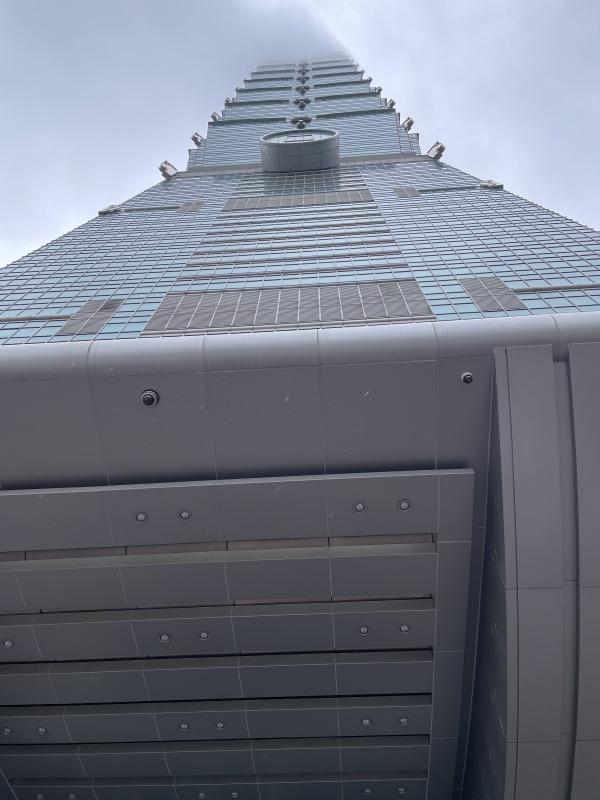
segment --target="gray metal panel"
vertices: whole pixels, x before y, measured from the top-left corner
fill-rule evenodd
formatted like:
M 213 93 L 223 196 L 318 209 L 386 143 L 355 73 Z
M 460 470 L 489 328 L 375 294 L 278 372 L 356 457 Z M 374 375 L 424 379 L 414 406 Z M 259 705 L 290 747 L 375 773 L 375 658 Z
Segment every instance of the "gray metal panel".
M 326 466 L 328 471 L 400 469 L 430 468 L 434 466 L 435 436 L 436 369 L 434 363 L 397 363 L 372 365 L 323 367 L 321 373 L 325 427 L 324 431 Z M 381 424 L 386 419 L 390 424 Z
M 0 454 L 0 484 L 6 489 L 90 484 L 103 484 L 107 478 L 96 427 L 89 384 L 84 378 L 36 380 L 32 377 L 29 381 L 0 381 L 0 405 L 11 412 L 0 415 L 0 439 L 3 443 Z M 40 414 L 40 397 L 43 397 L 44 412 Z
M 312 780 L 309 783 L 308 779 L 303 781 L 285 782 L 259 781 L 260 800 L 308 800 L 313 797 L 317 797 L 321 800 L 342 800 L 342 782 Z M 224 793 L 223 800 L 230 800 Z
M 82 786 L 79 782 L 73 781 L 72 783 L 62 780 L 56 785 L 47 785 L 41 782 L 36 785 L 22 785 L 17 781 L 17 785 L 12 787 L 15 794 L 10 793 L 10 798 L 16 797 L 20 800 L 39 800 L 40 794 L 42 794 L 45 800 L 62 800 L 72 794 L 79 800 L 97 800 L 94 789 L 88 786 Z
M 121 567 L 120 571 L 127 600 L 125 605 L 153 607 L 162 606 L 209 605 L 225 603 L 229 601 L 224 571 L 222 563 L 181 563 L 141 564 Z
M 558 773 L 560 746 L 560 742 L 519 742 L 518 747 L 516 780 L 514 796 L 515 800 L 531 800 L 533 796 L 551 797 L 555 796 L 558 779 Z M 574 794 L 575 799 L 579 800 L 579 795 Z
M 36 623 L 34 627 L 36 640 L 39 645 L 42 659 L 46 661 L 74 660 L 86 658 L 124 658 L 138 655 L 131 626 L 127 621 L 104 622 L 93 624 L 70 622 L 63 624 L 45 624 L 43 619 L 36 618 Z
M 492 361 L 488 356 L 482 357 L 471 356 L 460 358 L 443 358 L 437 364 L 439 402 L 437 410 L 437 468 L 469 467 L 474 470 L 474 508 L 471 525 L 480 526 L 485 525 L 488 454 L 492 381 Z M 441 513 L 440 525 L 449 525 L 455 517 Z M 460 377 L 469 371 L 474 377 L 473 383 L 465 384 Z M 452 535 L 440 529 L 440 536 Z M 459 477 L 447 481 L 458 483 Z M 462 516 L 461 524 L 468 522 Z M 440 489 L 444 493 L 444 484 Z M 446 494 L 444 502 L 448 502 Z M 466 537 L 457 535 L 461 539 Z
M 4 662 L 36 660 L 40 659 L 40 651 L 33 632 L 33 628 L 31 624 L 32 618 L 25 616 L 18 616 L 18 624 L 2 624 L 12 622 L 16 618 L 0 617 L 0 641 L 2 645 L 0 649 L 0 663 Z M 1 575 L 0 581 L 4 581 L 7 575 Z
M 4 747 L 0 748 L 0 768 L 9 779 L 20 778 L 57 778 L 62 779 L 86 777 L 84 769 L 72 747 L 50 745 L 45 747 L 30 746 L 17 749 Z
M 93 791 L 97 800 L 180 800 L 175 788 L 168 786 L 158 786 L 144 785 L 146 782 L 139 781 L 139 785 L 127 785 L 122 787 L 116 786 L 103 786 L 95 785 Z
M 153 713 L 130 713 L 131 706 L 125 706 L 121 712 L 120 706 L 85 706 L 81 707 L 73 706 L 65 710 L 63 719 L 72 741 L 81 743 L 150 742 L 159 738 Z
M 233 627 L 235 634 L 235 641 L 240 653 L 247 653 L 331 651 L 335 649 L 332 617 L 334 610 L 333 606 L 323 604 L 320 614 L 314 610 L 314 603 L 303 606 L 263 606 L 235 607 L 233 613 Z
M 21 592 L 15 576 L 0 568 L 0 609 L 2 613 L 12 611 L 16 612 L 26 610 Z
M 192 743 L 186 744 L 176 743 L 165 745 L 165 755 L 171 774 L 179 776 L 209 776 L 228 775 L 243 776 L 255 774 L 250 742 L 216 742 L 214 743 Z
M 251 738 L 266 739 L 285 738 L 336 737 L 340 732 L 336 699 L 309 699 L 299 701 L 295 700 L 281 701 L 252 701 L 247 704 L 246 716 L 248 721 L 248 731 Z
M 125 778 L 142 776 L 153 777 L 166 777 L 170 775 L 170 771 L 163 753 L 159 750 L 152 752 L 153 745 L 139 745 L 139 751 L 128 749 L 120 752 L 116 750 L 118 745 L 112 747 L 113 752 L 91 752 L 92 745 L 82 745 L 79 749 L 78 757 L 85 771 L 86 775 L 90 777 Z M 128 747 L 121 744 L 123 748 Z
M 161 618 L 143 620 L 135 618 L 131 623 L 139 655 L 144 657 L 191 656 L 237 653 L 236 642 L 231 622 L 231 608 L 216 608 L 197 609 L 195 614 L 190 609 L 189 618 L 182 618 L 176 609 Z M 160 635 L 166 632 L 169 638 L 166 642 Z M 150 617 L 158 616 L 148 611 Z
M 598 782 L 598 764 L 600 761 L 600 740 L 595 740 L 583 741 L 577 741 L 575 756 L 572 789 L 572 796 L 573 800 L 596 800 L 597 796 Z
M 327 537 L 327 522 L 324 480 L 317 478 L 288 478 L 283 480 L 269 479 L 234 482 L 217 482 L 215 486 L 216 500 L 223 539 L 228 540 L 313 537 Z M 290 514 L 290 508 L 302 509 L 302 514 Z
M 374 698 L 342 698 L 338 699 L 339 715 L 339 730 L 341 736 L 375 736 L 422 735 L 429 734 L 431 729 L 431 697 L 427 695 L 407 695 L 403 696 L 386 696 Z
M 439 650 L 463 650 L 465 645 L 467 609 L 471 561 L 470 557 L 471 547 L 469 540 L 460 542 L 441 542 L 438 547 L 439 557 L 436 598 L 437 612 L 435 648 Z
M 45 617 L 50 615 L 40 615 L 35 618 L 34 628 L 42 659 L 48 661 L 108 658 L 124 658 L 138 655 L 135 639 L 130 623 L 126 620 L 107 621 L 94 623 L 79 623 L 68 619 L 61 623 L 46 622 Z
M 217 784 L 215 779 L 211 779 L 206 783 L 197 783 L 192 786 L 187 786 L 183 785 L 183 779 L 177 781 L 176 789 L 177 793 L 177 800 L 198 800 L 201 791 L 205 791 L 205 796 L 211 798 L 211 800 L 231 800 L 237 791 L 237 797 L 247 800 L 264 800 L 265 796 L 262 790 L 259 789 L 255 779 L 247 779 L 246 783 L 242 778 L 237 778 L 232 781 L 225 781 L 221 784 Z
M 50 682 L 48 665 L 31 665 L 0 665 L 0 704 L 5 705 L 19 705 L 24 704 L 41 705 L 56 702 L 56 698 Z
M 600 585 L 600 541 L 597 528 L 598 513 L 597 502 L 600 489 L 600 426 L 598 418 L 598 407 L 596 401 L 600 393 L 600 344 L 574 344 L 569 347 L 577 476 L 578 526 L 580 585 L 587 587 Z
M 56 702 L 68 704 L 135 702 L 142 702 L 149 699 L 148 693 L 142 672 L 136 666 L 135 662 L 105 662 L 111 665 L 108 670 L 94 662 L 84 663 L 71 662 L 70 664 L 51 666 L 50 675 L 52 691 L 48 692 L 43 702 L 48 703 Z M 35 702 L 31 699 L 22 702 Z
M 372 739 L 341 739 L 341 764 L 342 772 L 373 773 L 383 773 L 404 770 L 422 771 L 427 769 L 429 758 L 429 738 L 425 736 L 407 736 L 387 737 L 383 736 Z
M 253 757 L 257 772 L 261 774 L 272 775 L 317 774 L 321 773 L 328 774 L 334 773 L 340 768 L 340 743 L 337 737 L 333 739 L 307 740 L 258 740 L 253 745 Z
M 271 551 L 279 556 L 271 560 L 263 558 L 266 551 L 259 551 L 256 559 L 247 558 L 234 563 L 227 563 L 226 568 L 228 585 L 231 601 L 239 603 L 253 603 L 291 601 L 328 600 L 331 596 L 330 564 L 328 558 L 319 558 L 303 557 L 289 558 L 281 551 Z
M 206 658 L 200 662 L 196 658 L 183 661 L 165 659 L 147 662 L 143 674 L 149 700 L 156 701 L 165 701 L 240 698 L 242 691 L 238 674 L 237 659 L 229 658 L 214 659 Z
M 458 731 L 458 726 L 462 696 L 462 673 L 464 656 L 462 651 L 449 652 L 437 651 L 435 655 L 433 693 L 433 705 L 432 736 L 436 738 L 456 738 Z
M 245 707 L 240 703 L 220 703 L 204 704 L 201 711 L 196 707 L 200 704 L 194 704 L 190 711 L 190 704 L 185 704 L 176 711 L 166 711 L 159 705 L 155 717 L 159 736 L 164 741 L 191 740 L 210 740 L 231 739 L 238 740 L 249 738 Z
M 600 717 L 598 710 L 600 706 L 600 683 L 598 679 L 600 672 L 600 638 L 598 634 L 600 627 L 600 587 L 581 587 L 579 594 L 579 660 L 578 693 L 577 738 L 589 740 L 594 739 L 600 740 Z M 582 746 L 579 741 L 577 747 Z
M 341 695 L 377 694 L 427 693 L 431 691 L 433 675 L 431 652 L 427 651 L 409 651 L 405 653 L 400 652 L 361 654 L 337 654 L 336 659 L 337 692 Z
M 397 597 L 432 594 L 435 586 L 436 572 L 436 557 L 431 545 L 406 545 L 393 547 L 380 546 L 375 550 L 368 546 L 347 549 L 347 555 L 331 560 L 331 579 L 334 599 L 352 599 Z
M 425 472 L 419 473 L 378 473 L 338 476 L 327 479 L 326 484 L 329 535 L 336 536 L 393 535 L 407 533 L 434 533 L 438 523 L 438 473 Z M 366 505 L 365 510 L 359 513 L 355 508 L 356 500 Z M 397 504 L 403 500 L 408 500 L 409 508 L 403 511 Z
M 60 714 L 53 714 L 51 708 L 38 707 L 31 709 L 17 709 L 13 708 L 0 710 L 0 724 L 3 734 L 2 743 L 9 745 L 23 744 L 42 745 L 71 742 L 67 727 Z M 10 729 L 10 733 L 5 732 Z
M 514 488 L 517 534 L 518 587 L 552 587 L 562 584 L 562 518 L 559 465 L 557 412 L 556 408 L 552 348 L 546 347 L 510 348 L 507 353 L 510 389 L 511 424 L 514 472 Z
M 320 428 L 319 379 L 317 368 L 269 370 L 212 374 L 208 376 L 210 402 L 217 466 L 219 477 L 250 477 L 264 473 L 263 463 L 270 463 L 270 473 L 292 475 L 312 472 L 317 464 L 323 464 L 323 446 Z
M 323 655 L 271 656 L 262 656 L 246 657 L 240 664 L 239 672 L 243 695 L 252 698 L 285 697 L 291 694 L 296 697 L 325 696 L 335 696 L 338 692 L 334 659 L 328 653 Z M 372 687 L 367 684 L 362 690 L 369 692 Z
M 165 545 L 170 543 L 216 541 L 220 539 L 214 499 L 214 489 L 212 483 L 195 483 L 191 484 L 164 484 L 130 487 L 115 487 L 103 492 L 103 496 L 116 545 L 145 545 L 154 543 Z M 141 524 L 135 517 L 141 511 L 147 516 Z M 180 517 L 180 511 L 189 512 L 190 517 L 184 520 Z
M 97 491 L 77 488 L 72 490 L 58 490 L 47 492 L 7 492 L 0 494 L 0 513 L 2 521 L 0 543 L 1 549 L 20 550 L 89 547 L 109 547 L 115 544 L 105 510 L 102 495 Z
M 429 768 L 427 795 L 427 800 L 454 800 L 451 793 L 456 760 L 457 742 L 456 738 L 431 738 L 431 756 Z
M 343 650 L 376 649 L 425 649 L 433 647 L 435 614 L 432 602 L 427 600 L 419 601 L 402 601 L 351 603 L 338 603 L 333 606 L 333 620 L 336 649 Z
M 472 540 L 474 490 L 475 474 L 472 470 L 466 469 L 464 470 L 445 470 L 440 473 L 439 494 L 439 506 L 437 528 L 439 542 L 456 541 L 468 541 Z
M 126 604 L 119 570 L 115 567 L 99 567 L 87 566 L 82 572 L 76 563 L 71 564 L 69 568 L 48 568 L 53 562 L 30 562 L 33 566 L 28 570 L 20 571 L 17 576 L 20 589 L 27 608 L 33 610 L 41 609 L 47 611 L 69 609 L 118 608 Z
M 98 429 L 111 483 L 213 478 L 215 469 L 204 379 L 201 372 L 193 372 L 185 374 L 144 373 L 129 375 L 92 375 L 91 380 Z M 159 394 L 159 405 L 149 408 L 142 406 L 140 399 L 142 392 L 150 388 Z M 201 367 L 200 350 L 197 346 L 196 354 L 199 362 L 197 369 Z
M 562 719 L 562 704 L 560 700 L 562 692 L 563 648 L 561 635 L 563 627 L 563 588 L 518 590 L 519 680 L 519 741 L 554 742 L 560 739 Z

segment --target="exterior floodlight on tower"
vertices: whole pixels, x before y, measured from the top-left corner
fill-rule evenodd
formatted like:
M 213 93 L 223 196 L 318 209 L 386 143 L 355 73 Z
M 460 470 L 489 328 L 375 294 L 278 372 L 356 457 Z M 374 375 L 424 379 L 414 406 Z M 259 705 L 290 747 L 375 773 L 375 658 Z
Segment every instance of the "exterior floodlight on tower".
M 163 161 L 159 166 L 159 170 L 161 174 L 164 178 L 169 178 L 173 176 L 178 172 L 177 168 L 168 161 Z
M 205 142 L 205 138 L 198 133 L 196 131 L 191 137 L 192 142 L 198 146 L 199 146 Z
M 434 145 L 428 150 L 426 155 L 431 158 L 435 160 L 439 160 L 442 156 L 445 151 L 445 146 L 439 141 L 434 143 Z
M 408 133 L 409 130 L 410 131 L 414 124 L 414 120 L 409 116 L 402 122 L 402 125 Z

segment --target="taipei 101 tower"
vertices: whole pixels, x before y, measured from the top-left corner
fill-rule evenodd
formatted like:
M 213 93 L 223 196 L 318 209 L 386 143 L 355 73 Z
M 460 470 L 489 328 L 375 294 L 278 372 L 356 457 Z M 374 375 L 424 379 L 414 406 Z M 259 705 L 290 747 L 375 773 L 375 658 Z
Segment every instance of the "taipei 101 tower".
M 441 141 L 422 147 L 412 119 L 346 53 L 324 53 L 258 66 L 195 134 L 185 169 L 162 162 L 160 182 L 132 198 L 99 210 L 97 217 L 0 271 L 0 800 L 596 800 L 600 754 L 600 233 L 520 198 L 495 179 L 474 177 L 447 163 Z

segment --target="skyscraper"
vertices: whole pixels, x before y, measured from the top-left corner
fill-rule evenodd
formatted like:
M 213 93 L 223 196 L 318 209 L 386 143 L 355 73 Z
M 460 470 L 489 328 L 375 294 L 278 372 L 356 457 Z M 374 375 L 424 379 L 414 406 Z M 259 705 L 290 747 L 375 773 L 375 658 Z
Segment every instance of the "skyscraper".
M 600 558 L 596 504 L 600 466 L 600 313 L 600 234 L 446 164 L 439 141 L 422 154 L 418 134 L 351 58 L 340 53 L 260 66 L 209 121 L 206 137 L 195 132 L 186 170 L 162 163 L 163 181 L 0 271 L 0 573 L 0 765 L 3 797 L 27 799 L 334 800 L 405 797 L 410 800 L 592 797 L 600 748 L 597 629 L 600 604 Z

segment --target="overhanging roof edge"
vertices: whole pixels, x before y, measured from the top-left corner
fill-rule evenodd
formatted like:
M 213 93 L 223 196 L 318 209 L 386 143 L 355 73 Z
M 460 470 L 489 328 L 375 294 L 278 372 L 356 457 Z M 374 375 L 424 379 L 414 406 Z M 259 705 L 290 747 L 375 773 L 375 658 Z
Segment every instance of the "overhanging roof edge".
M 600 311 L 569 314 L 524 316 L 494 319 L 442 322 L 423 322 L 407 325 L 356 326 L 324 329 L 203 335 L 83 342 L 25 344 L 0 347 L 0 381 L 36 379 L 65 379 L 99 375 L 116 375 L 166 372 L 215 371 L 360 363 L 372 363 L 432 360 L 442 358 L 490 355 L 496 347 L 527 345 L 552 345 L 555 359 L 565 359 L 569 343 L 600 341 Z

